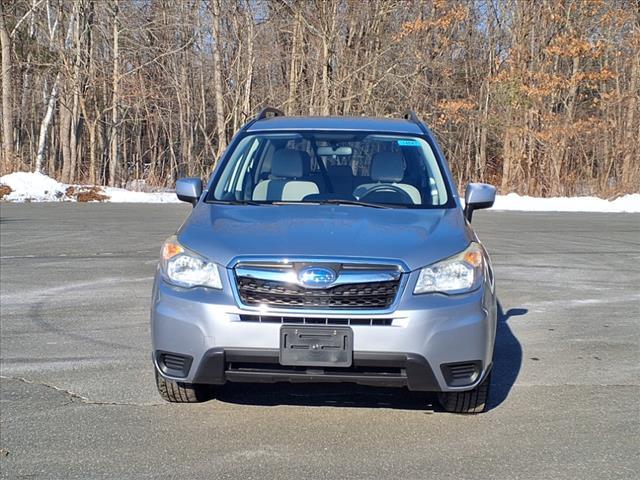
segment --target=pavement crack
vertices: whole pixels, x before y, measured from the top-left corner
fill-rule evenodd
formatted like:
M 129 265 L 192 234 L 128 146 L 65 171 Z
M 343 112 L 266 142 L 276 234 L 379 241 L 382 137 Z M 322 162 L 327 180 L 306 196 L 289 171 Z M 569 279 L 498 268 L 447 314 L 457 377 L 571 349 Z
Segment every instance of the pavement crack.
M 153 406 L 159 406 L 166 405 L 163 403 L 152 403 L 148 404 L 131 402 L 124 402 L 102 401 L 92 400 L 84 396 L 70 390 L 59 387 L 55 385 L 40 381 L 31 380 L 23 377 L 0 375 L 0 379 L 4 379 L 18 381 L 26 384 L 42 386 L 53 390 L 64 395 L 72 401 L 79 402 L 84 404 L 93 405 L 122 406 L 138 406 L 142 407 Z

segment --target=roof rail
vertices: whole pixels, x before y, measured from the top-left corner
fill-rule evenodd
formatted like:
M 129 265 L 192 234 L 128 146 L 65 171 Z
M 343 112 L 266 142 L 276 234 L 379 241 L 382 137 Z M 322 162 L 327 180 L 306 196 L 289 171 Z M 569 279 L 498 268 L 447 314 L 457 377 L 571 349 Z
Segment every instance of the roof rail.
M 410 110 L 408 110 L 403 116 L 404 119 L 409 120 L 419 125 L 422 123 L 414 111 Z
M 264 107 L 257 115 L 255 118 L 255 121 L 263 119 L 268 118 L 268 114 L 272 114 L 273 117 L 284 116 L 286 116 L 284 112 L 278 109 L 271 107 Z
M 417 125 L 420 130 L 425 136 L 430 137 L 431 134 L 427 126 L 420 119 L 417 115 L 413 110 L 408 110 L 403 116 L 403 118 Z

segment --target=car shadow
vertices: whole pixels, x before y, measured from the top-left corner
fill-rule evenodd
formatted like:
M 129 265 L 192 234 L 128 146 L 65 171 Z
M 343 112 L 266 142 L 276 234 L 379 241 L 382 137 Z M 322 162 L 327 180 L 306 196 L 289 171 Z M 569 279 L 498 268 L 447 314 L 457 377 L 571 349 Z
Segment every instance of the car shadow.
M 217 401 L 228 403 L 257 406 L 284 406 L 361 408 L 380 408 L 424 411 L 428 413 L 433 412 L 437 405 L 437 399 L 435 395 L 409 391 L 405 388 L 384 388 L 364 386 L 349 383 L 335 384 L 330 383 L 308 384 L 301 383 L 297 384 L 285 383 L 270 384 L 228 383 L 214 394 Z
M 346 383 L 338 384 L 327 383 L 311 384 L 300 383 L 294 384 L 284 382 L 275 384 L 262 383 L 228 383 L 223 387 L 217 389 L 215 393 L 216 400 L 227 403 L 257 406 L 289 406 L 361 408 L 380 408 L 410 410 L 418 410 L 428 413 L 443 411 L 438 403 L 436 394 L 421 392 L 412 392 L 405 388 L 379 388 Z M 513 308 L 505 312 L 498 301 L 498 315 L 491 392 L 487 411 L 497 407 L 505 401 L 518 376 L 522 363 L 522 348 L 507 322 L 511 317 L 525 315 L 529 310 L 522 308 Z
M 517 379 L 522 365 L 523 353 L 522 346 L 513 332 L 508 322 L 510 318 L 527 314 L 528 310 L 524 308 L 512 308 L 505 312 L 501 304 L 498 300 L 497 325 L 496 338 L 494 352 L 494 360 L 492 372 L 492 382 L 490 395 L 487 410 L 491 410 L 497 407 L 505 401 Z

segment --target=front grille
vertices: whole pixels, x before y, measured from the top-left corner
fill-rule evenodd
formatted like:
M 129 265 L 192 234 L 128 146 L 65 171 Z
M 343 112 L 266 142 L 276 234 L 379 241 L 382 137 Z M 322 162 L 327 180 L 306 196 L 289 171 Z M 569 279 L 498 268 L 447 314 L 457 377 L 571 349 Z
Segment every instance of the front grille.
M 272 316 L 254 315 L 240 314 L 240 320 L 244 322 L 267 323 L 292 324 L 319 325 L 349 325 L 353 326 L 357 325 L 370 326 L 391 326 L 393 321 L 391 318 L 319 318 L 283 316 Z
M 345 309 L 384 309 L 392 305 L 398 291 L 399 280 L 378 282 L 339 285 L 331 288 L 323 289 L 309 289 L 294 285 L 281 282 L 242 277 L 237 277 L 237 283 L 240 297 L 242 302 L 246 305 L 256 306 L 261 305 L 300 308 L 311 307 Z

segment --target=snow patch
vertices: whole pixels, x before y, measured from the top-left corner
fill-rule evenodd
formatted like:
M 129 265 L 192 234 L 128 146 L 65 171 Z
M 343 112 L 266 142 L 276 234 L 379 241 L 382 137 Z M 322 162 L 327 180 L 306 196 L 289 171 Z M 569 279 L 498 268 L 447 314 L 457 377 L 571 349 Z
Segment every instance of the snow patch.
M 43 174 L 30 172 L 17 172 L 0 177 L 0 185 L 6 185 L 10 187 L 12 191 L 2 199 L 9 201 L 19 202 L 28 201 L 42 202 L 53 201 L 60 201 L 65 197 L 65 193 L 67 186 Z
M 111 198 L 107 202 L 122 203 L 181 203 L 174 192 L 146 192 L 132 191 L 120 188 L 108 187 L 102 187 L 105 194 Z
M 518 211 L 546 211 L 569 212 L 640 212 L 640 194 L 630 194 L 623 196 L 611 201 L 592 196 L 578 197 L 561 197 L 541 198 L 526 196 L 521 196 L 515 193 L 511 193 L 506 195 L 498 195 L 492 208 L 495 210 Z
M 40 173 L 26 172 L 17 172 L 0 177 L 0 185 L 8 185 L 12 192 L 2 198 L 6 201 L 17 202 L 40 202 L 75 201 L 75 198 L 67 195 L 67 189 L 73 186 L 75 191 L 88 190 L 92 188 L 91 186 L 75 185 L 69 185 L 59 182 L 48 176 Z M 97 187 L 98 190 L 109 198 L 104 201 L 118 203 L 180 203 L 174 192 L 141 192 L 111 187 Z
M 640 212 L 640 194 L 629 194 L 611 201 L 595 197 L 569 197 L 537 198 L 510 193 L 506 195 L 497 195 L 493 210 L 522 211 L 593 212 Z M 30 201 L 35 202 L 76 201 L 65 194 L 70 186 L 76 189 L 90 189 L 91 186 L 69 185 L 58 182 L 50 177 L 39 173 L 25 172 L 17 172 L 0 177 L 0 185 L 6 185 L 11 188 L 12 192 L 2 198 L 6 201 L 19 202 Z M 180 203 L 174 192 L 143 192 L 111 187 L 97 187 L 109 198 L 106 202 L 121 203 Z

